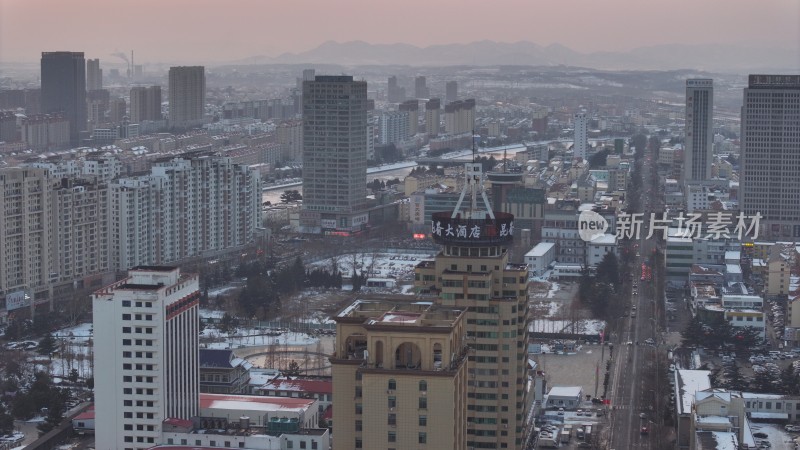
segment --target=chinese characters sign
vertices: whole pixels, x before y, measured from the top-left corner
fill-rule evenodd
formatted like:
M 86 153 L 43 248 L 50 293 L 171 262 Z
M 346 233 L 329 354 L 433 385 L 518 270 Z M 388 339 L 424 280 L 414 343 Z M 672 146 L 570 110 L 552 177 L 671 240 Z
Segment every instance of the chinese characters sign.
M 668 219 L 665 213 L 660 216 L 654 213 L 650 215 L 649 221 L 645 222 L 644 214 L 640 213 L 629 214 L 621 213 L 617 219 L 616 236 L 621 239 L 640 239 L 643 235 L 642 228 L 646 223 L 649 227 L 645 240 L 653 237 L 655 231 L 661 230 L 667 233 L 670 227 L 678 231 L 670 237 L 696 238 L 710 239 L 714 240 L 735 238 L 741 241 L 744 238 L 757 239 L 759 234 L 759 224 L 762 217 L 760 213 L 749 216 L 741 212 L 737 215 L 725 212 L 716 212 L 708 214 L 706 222 L 702 222 L 702 214 L 692 213 L 685 215 L 682 211 L 675 219 Z

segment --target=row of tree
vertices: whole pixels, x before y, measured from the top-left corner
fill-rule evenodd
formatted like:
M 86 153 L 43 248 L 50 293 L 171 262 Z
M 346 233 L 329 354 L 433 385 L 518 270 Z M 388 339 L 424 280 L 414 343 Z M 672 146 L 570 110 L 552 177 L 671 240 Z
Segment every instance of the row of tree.
M 588 268 L 584 268 L 579 284 L 578 295 L 582 303 L 590 308 L 595 316 L 607 320 L 617 315 L 621 303 L 621 286 L 619 262 L 615 253 L 609 251 L 597 266 L 595 274 L 591 273 Z
M 739 355 L 748 355 L 754 348 L 764 344 L 764 340 L 757 329 L 750 327 L 734 327 L 728 321 L 721 318 L 716 320 L 704 320 L 697 315 L 690 320 L 682 334 L 683 346 L 702 346 L 709 349 L 733 348 Z

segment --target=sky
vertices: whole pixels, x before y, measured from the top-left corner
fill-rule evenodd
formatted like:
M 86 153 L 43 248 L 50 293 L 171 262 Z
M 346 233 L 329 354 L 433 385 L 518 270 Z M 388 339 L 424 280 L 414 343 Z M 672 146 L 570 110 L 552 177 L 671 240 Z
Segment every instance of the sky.
M 617 51 L 662 44 L 743 44 L 754 47 L 779 46 L 795 50 L 800 59 L 800 0 L 404 0 L 399 2 L 379 0 L 0 0 L 0 62 L 36 62 L 42 51 L 85 51 L 86 57 L 112 61 L 111 53 L 135 51 L 138 63 L 164 62 L 197 63 L 226 62 L 259 55 L 276 56 L 285 52 L 303 52 L 330 40 L 342 42 L 360 40 L 372 43 L 405 43 L 421 46 L 491 40 L 502 42 L 530 41 L 542 45 L 558 43 L 580 52 Z

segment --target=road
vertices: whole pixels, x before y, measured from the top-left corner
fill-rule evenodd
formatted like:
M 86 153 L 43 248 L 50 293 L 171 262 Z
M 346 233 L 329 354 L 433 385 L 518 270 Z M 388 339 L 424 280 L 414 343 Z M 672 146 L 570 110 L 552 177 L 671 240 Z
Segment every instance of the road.
M 657 413 L 663 405 L 656 405 L 656 394 L 663 383 L 667 383 L 666 374 L 659 369 L 658 358 L 663 357 L 656 346 L 662 344 L 662 337 L 659 331 L 662 318 L 656 307 L 656 299 L 661 297 L 655 291 L 657 271 L 653 267 L 653 256 L 659 242 L 655 237 L 647 239 L 648 228 L 644 228 L 632 247 L 636 254 L 631 275 L 624 281 L 623 292 L 631 297 L 630 314 L 618 319 L 622 322 L 614 341 L 614 358 L 612 362 L 611 401 L 612 409 L 609 419 L 610 428 L 609 435 L 610 449 L 659 449 L 659 426 Z M 655 169 L 654 155 L 648 152 L 642 162 L 643 186 L 639 208 L 633 212 L 643 212 L 645 222 L 649 222 L 650 213 L 659 197 L 657 188 L 651 184 L 650 171 Z M 649 345 L 644 342 L 652 338 L 657 345 Z M 641 433 L 643 425 L 649 431 L 645 434 Z M 648 268 L 643 273 L 643 265 Z

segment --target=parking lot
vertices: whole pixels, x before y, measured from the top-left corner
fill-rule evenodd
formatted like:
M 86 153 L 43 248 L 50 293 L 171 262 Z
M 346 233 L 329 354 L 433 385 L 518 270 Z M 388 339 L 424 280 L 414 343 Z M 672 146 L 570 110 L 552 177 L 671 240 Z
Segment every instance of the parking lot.
M 534 355 L 534 359 L 541 370 L 545 371 L 548 386 L 581 386 L 585 395 L 590 395 L 598 397 L 602 395 L 602 379 L 605 369 L 605 362 L 609 359 L 611 349 L 607 346 L 602 346 L 598 344 L 585 344 L 580 346 L 575 354 L 554 354 L 550 353 Z M 594 375 L 599 367 L 599 379 Z

